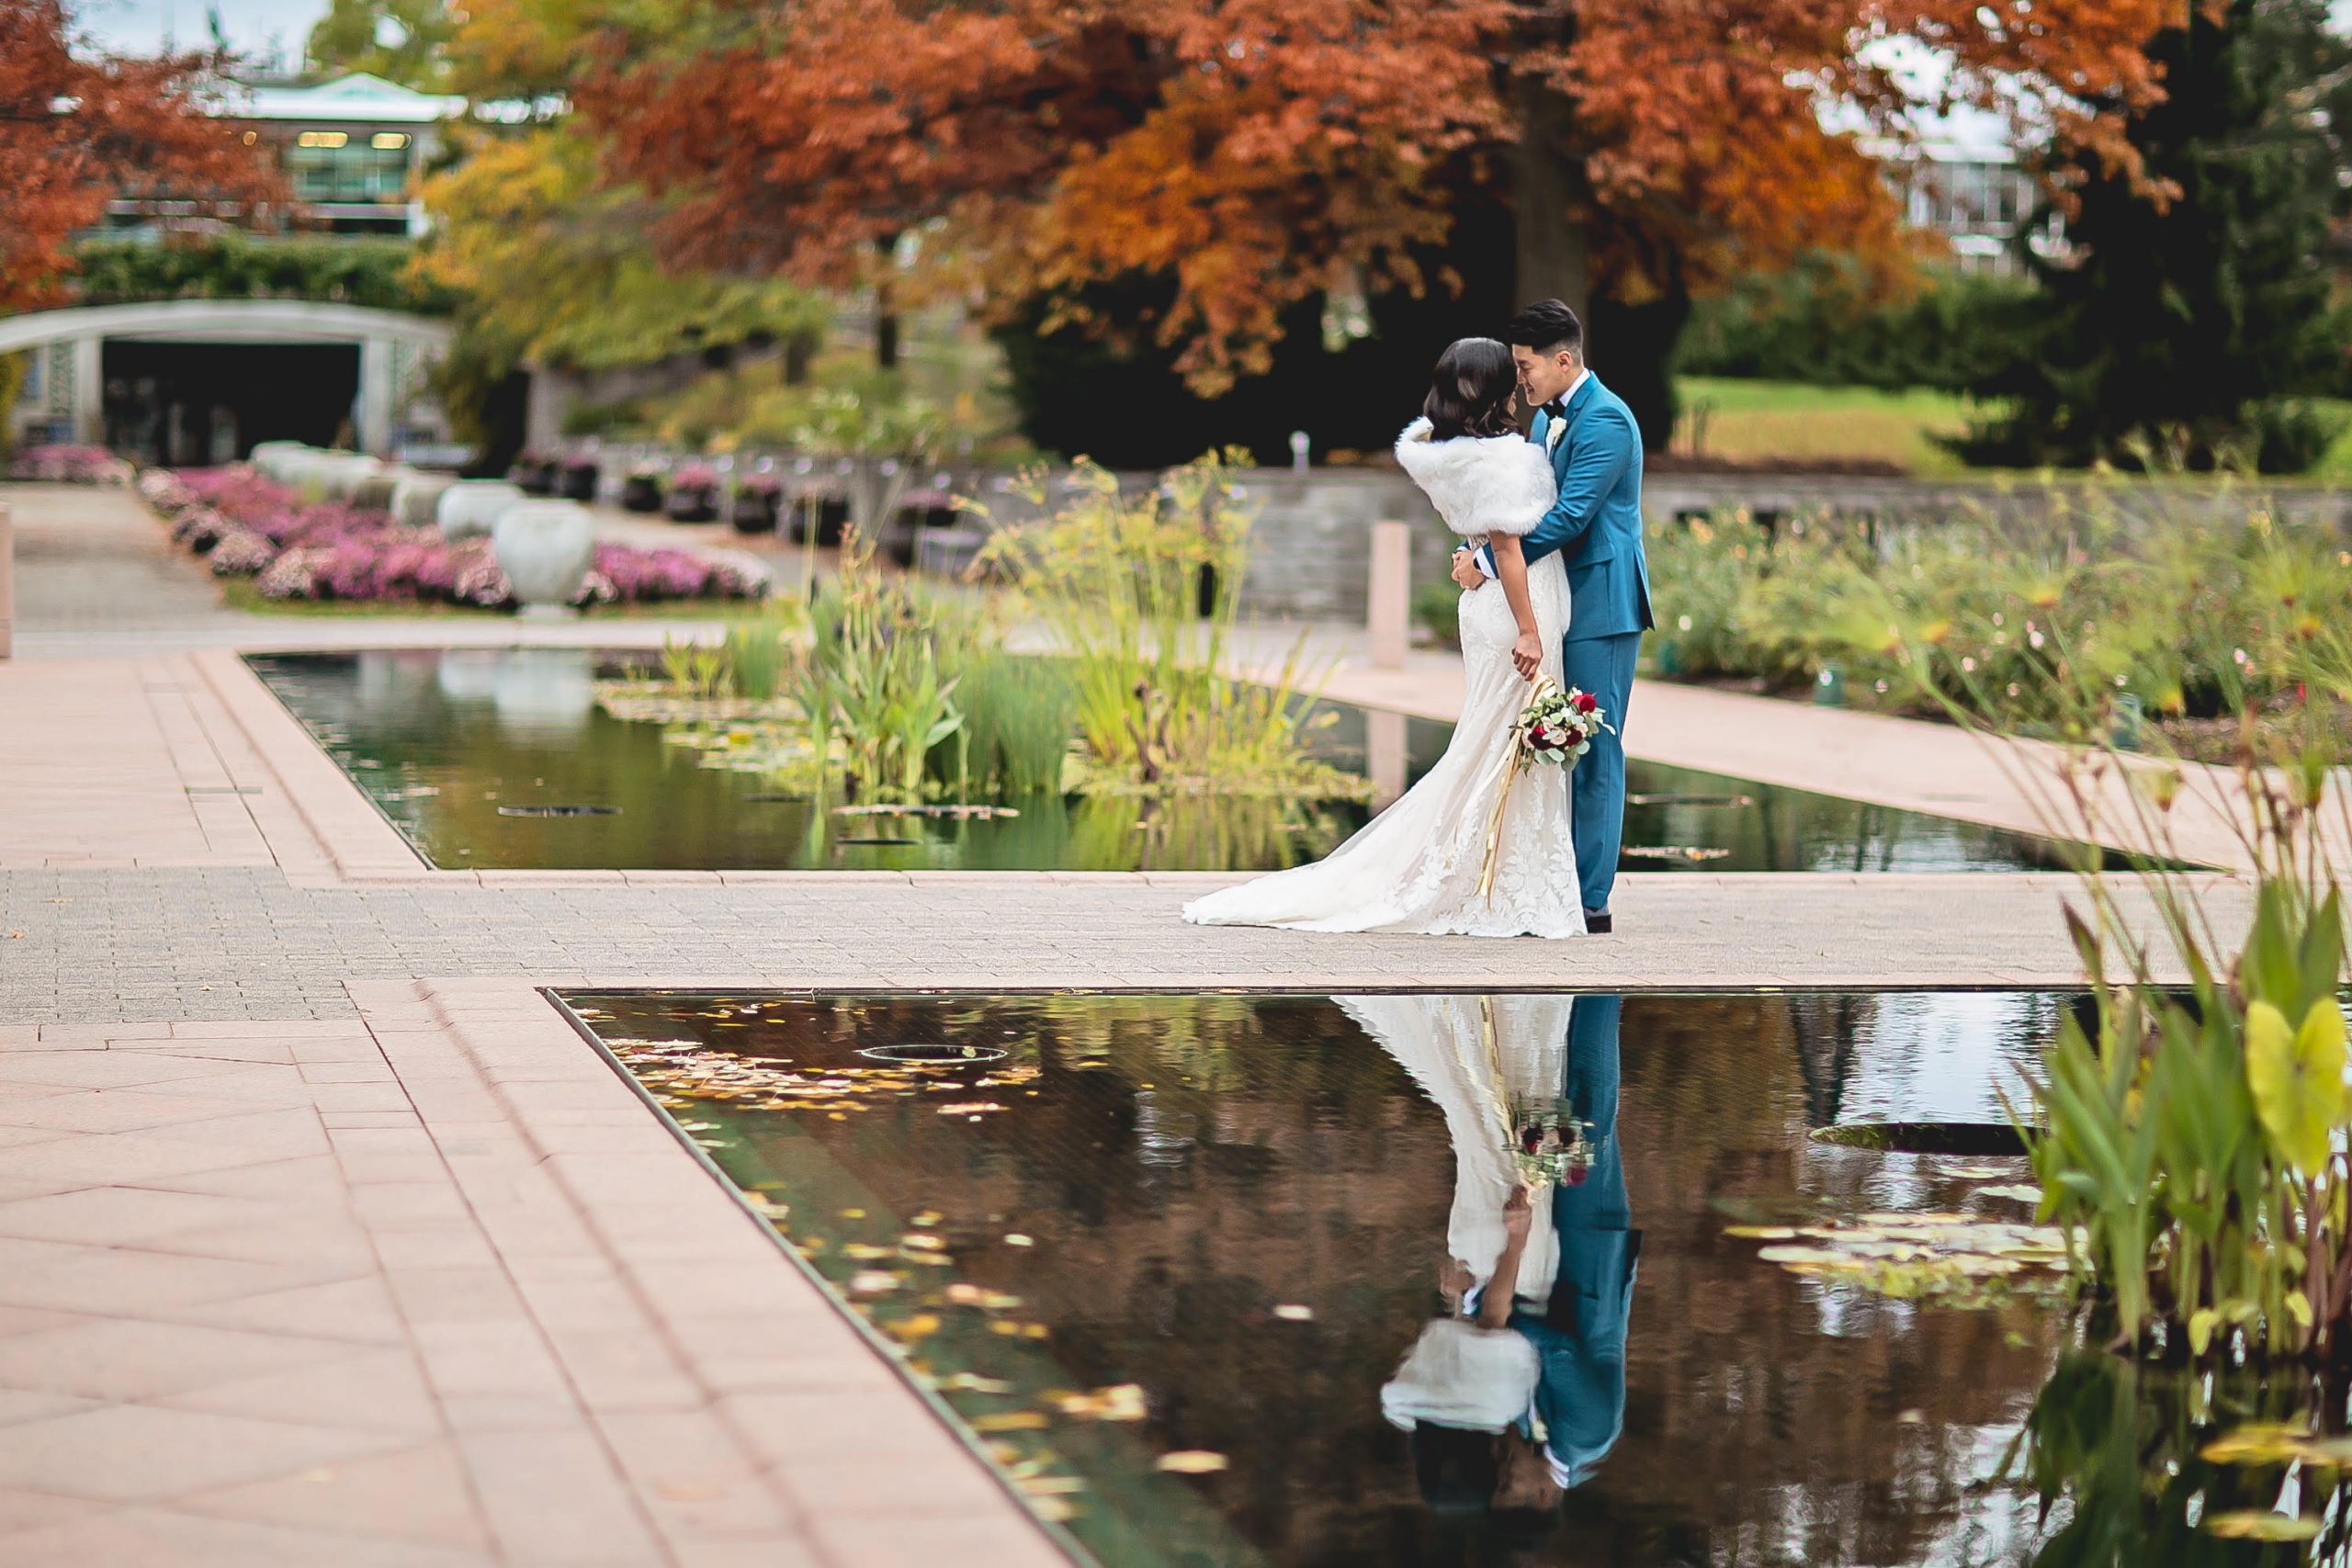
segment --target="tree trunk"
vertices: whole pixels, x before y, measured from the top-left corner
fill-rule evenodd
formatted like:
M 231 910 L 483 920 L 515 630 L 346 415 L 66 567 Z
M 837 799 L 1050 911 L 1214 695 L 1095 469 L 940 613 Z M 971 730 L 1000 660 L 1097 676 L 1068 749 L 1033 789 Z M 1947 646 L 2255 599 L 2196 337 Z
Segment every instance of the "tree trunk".
M 876 355 L 877 369 L 894 371 L 899 364 L 901 324 L 896 303 L 894 280 L 897 237 L 892 235 L 876 242 L 877 265 L 876 279 Z
M 1534 80 L 1521 77 L 1513 85 L 1521 118 L 1521 138 L 1514 152 L 1513 193 L 1516 241 L 1515 291 L 1519 306 L 1552 297 L 1565 301 L 1589 327 L 1591 288 L 1589 219 L 1590 188 L 1581 158 L 1572 143 L 1573 110 L 1566 96 Z

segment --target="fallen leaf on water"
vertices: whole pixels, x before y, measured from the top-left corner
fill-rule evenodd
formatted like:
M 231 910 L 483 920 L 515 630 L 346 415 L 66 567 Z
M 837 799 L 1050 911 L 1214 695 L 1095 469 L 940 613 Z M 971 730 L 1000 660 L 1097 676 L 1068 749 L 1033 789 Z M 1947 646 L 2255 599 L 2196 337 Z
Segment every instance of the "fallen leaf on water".
M 842 1248 L 844 1255 L 854 1259 L 870 1261 L 894 1257 L 894 1249 L 865 1243 L 848 1243 Z
M 955 1115 L 958 1114 L 974 1115 L 984 1113 L 1001 1111 L 1006 1109 L 1003 1105 L 990 1101 L 945 1103 L 935 1108 L 939 1115 Z
M 1025 1235 L 1016 1233 L 1004 1235 L 1002 1239 L 1005 1245 L 1016 1247 L 1030 1247 L 1035 1245 L 1033 1238 Z
M 926 1211 L 911 1216 L 910 1224 L 918 1228 L 927 1228 L 938 1224 L 943 1216 L 935 1212 Z
M 1015 1385 L 1010 1382 L 989 1378 L 969 1372 L 959 1372 L 941 1381 L 938 1386 L 945 1390 L 990 1394 L 1004 1394 L 1013 1392 Z
M 1049 1392 L 1046 1397 L 1063 1415 L 1078 1418 L 1116 1422 L 1142 1420 L 1148 1414 L 1144 1393 L 1139 1384 L 1127 1383 L 1105 1387 L 1088 1393 Z
M 919 1314 L 904 1319 L 892 1321 L 882 1325 L 885 1330 L 895 1337 L 905 1339 L 920 1338 L 936 1332 L 940 1325 L 940 1319 L 933 1314 Z
M 1177 1450 L 1161 1455 L 1156 1462 L 1156 1468 L 1163 1472 L 1183 1474 L 1204 1474 L 1225 1471 L 1228 1466 L 1228 1458 L 1224 1454 L 1204 1450 Z
M 1085 1491 L 1085 1483 L 1078 1477 L 1064 1475 L 1035 1475 L 1018 1478 L 1015 1483 L 1024 1495 L 1032 1496 L 1054 1496 L 1076 1494 Z
M 853 1293 L 875 1293 L 896 1289 L 900 1282 L 898 1276 L 882 1270 L 863 1270 L 854 1275 L 848 1285 Z
M 2323 1527 L 2317 1517 L 2256 1510 L 2241 1510 L 2206 1517 L 2201 1527 L 2206 1532 L 2221 1538 L 2279 1542 L 2314 1540 Z
M 1987 1186 L 1977 1189 L 1981 1196 L 2007 1199 L 2037 1204 L 2041 1201 L 2042 1193 L 2041 1188 L 2028 1184 L 2013 1184 L 1999 1186 Z
M 969 1423 L 976 1432 L 988 1433 L 1041 1429 L 1050 1425 L 1047 1416 L 1036 1411 L 1016 1411 L 980 1416 L 973 1418 Z
M 1743 1239 L 1781 1241 L 1794 1240 L 1799 1233 L 1794 1228 L 1770 1225 L 1739 1225 L 1725 1228 L 1723 1234 L 1728 1237 Z
M 1313 1308 L 1305 1304 L 1285 1303 L 1275 1305 L 1271 1312 L 1275 1318 L 1286 1321 L 1304 1322 L 1313 1320 L 1315 1314 Z
M 1028 1498 L 1028 1506 L 1039 1517 L 1049 1522 L 1065 1523 L 1076 1517 L 1077 1510 L 1065 1497 L 1052 1495 L 1043 1495 Z
M 935 1235 L 921 1234 L 908 1234 L 900 1237 L 901 1247 L 921 1250 L 937 1251 L 944 1248 L 945 1245 L 943 1239 Z

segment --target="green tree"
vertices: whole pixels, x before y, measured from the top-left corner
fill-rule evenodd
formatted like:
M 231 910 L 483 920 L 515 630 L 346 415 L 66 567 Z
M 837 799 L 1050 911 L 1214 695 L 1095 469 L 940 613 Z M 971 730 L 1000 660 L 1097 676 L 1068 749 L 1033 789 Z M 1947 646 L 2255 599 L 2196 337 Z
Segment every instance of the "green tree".
M 441 0 L 332 0 L 328 13 L 315 25 L 308 39 L 306 54 L 313 70 L 338 73 L 359 71 L 418 90 L 440 91 L 447 83 L 446 48 L 458 25 Z
M 720 355 L 739 346 L 816 342 L 828 316 L 822 299 L 786 283 L 667 269 L 657 260 L 646 233 L 651 204 L 637 190 L 597 186 L 593 171 L 594 148 L 565 125 L 513 135 L 478 135 L 456 167 L 428 182 L 424 194 L 437 227 L 415 255 L 418 284 L 457 298 L 458 341 L 437 374 L 454 420 L 468 436 L 492 446 L 497 389 L 531 367 L 593 371 L 652 363 L 691 351 Z
M 2327 112 L 2352 62 L 2352 46 L 2326 32 L 2327 0 L 2227 0 L 2191 6 L 2147 45 L 2166 90 L 2163 101 L 2124 113 L 2124 136 L 2156 186 L 2152 196 L 2100 157 L 2086 152 L 2061 162 L 2055 172 L 2067 214 L 2067 250 L 2049 257 L 2028 256 L 2042 293 L 2023 352 L 1981 379 L 1979 393 L 2009 400 L 2010 412 L 1974 430 L 1959 446 L 1971 460 L 2000 463 L 2183 462 L 2195 467 L 2254 460 L 2266 471 L 2297 471 L 2315 461 L 2333 434 L 2327 420 L 2295 397 L 2325 389 L 2342 356 L 2344 320 L 2330 309 L 2331 280 L 2323 257 L 2330 217 L 2338 206 L 2342 141 Z

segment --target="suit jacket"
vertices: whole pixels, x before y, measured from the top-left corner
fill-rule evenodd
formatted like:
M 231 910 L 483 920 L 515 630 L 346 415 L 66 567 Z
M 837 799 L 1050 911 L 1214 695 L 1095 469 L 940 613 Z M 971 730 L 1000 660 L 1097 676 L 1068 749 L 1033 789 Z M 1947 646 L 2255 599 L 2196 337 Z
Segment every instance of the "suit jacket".
M 1623 401 L 1589 373 L 1564 410 L 1566 431 L 1549 452 L 1559 490 L 1554 507 L 1523 540 L 1522 550 L 1530 565 L 1556 550 L 1562 553 L 1571 592 L 1569 642 L 1638 633 L 1653 626 L 1640 504 L 1643 461 L 1639 428 Z M 1540 410 L 1532 423 L 1531 440 L 1548 446 L 1553 416 Z
M 1623 1429 L 1626 1400 L 1626 1346 L 1642 1233 L 1633 1229 L 1616 1129 L 1623 998 L 1611 994 L 1577 997 L 1570 1023 L 1563 1093 L 1579 1116 L 1591 1122 L 1595 1160 L 1582 1184 L 1555 1188 L 1551 1221 L 1558 1234 L 1559 1265 L 1545 1310 L 1515 1312 L 1510 1325 L 1536 1346 L 1540 1378 L 1532 1402 L 1545 1428 L 1544 1445 L 1555 1476 L 1566 1487 L 1587 1480 L 1614 1446 Z

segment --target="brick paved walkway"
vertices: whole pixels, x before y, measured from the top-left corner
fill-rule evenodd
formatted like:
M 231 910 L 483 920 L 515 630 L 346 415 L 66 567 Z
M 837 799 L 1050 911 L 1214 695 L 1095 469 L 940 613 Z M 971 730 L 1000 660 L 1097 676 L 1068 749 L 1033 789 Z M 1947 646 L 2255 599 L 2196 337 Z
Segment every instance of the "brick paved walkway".
M 505 623 L 288 622 L 219 615 L 207 580 L 119 493 L 16 487 L 25 652 L 0 671 L 0 1557 L 15 1564 L 749 1564 L 1038 1563 L 1056 1557 L 1000 1488 L 536 990 L 545 985 L 660 984 L 798 987 L 1508 987 L 2068 984 L 2075 972 L 2057 916 L 2063 880 L 2039 876 L 1634 876 L 1622 884 L 1620 937 L 1565 944 L 1194 930 L 1175 910 L 1216 877 L 1037 874 L 466 874 L 426 869 L 232 657 L 230 646 L 515 640 Z M 1781 734 L 1771 763 L 1812 783 L 2011 821 L 2023 807 L 1996 771 L 1963 763 L 1945 732 L 1702 694 L 1654 693 L 1636 731 L 1645 753 L 1715 767 Z M 1406 681 L 1395 701 L 1443 712 L 1442 665 L 1399 678 L 1342 671 L 1342 681 Z M 597 641 L 661 636 L 645 623 L 595 623 Z

